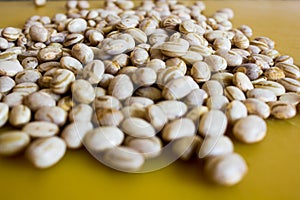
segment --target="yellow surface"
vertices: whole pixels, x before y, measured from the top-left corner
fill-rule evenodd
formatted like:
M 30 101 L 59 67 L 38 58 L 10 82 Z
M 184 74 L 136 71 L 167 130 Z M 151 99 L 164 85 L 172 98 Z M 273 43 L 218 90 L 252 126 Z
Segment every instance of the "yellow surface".
M 23 199 L 38 200 L 73 199 L 183 199 L 189 200 L 194 199 L 240 199 L 263 200 L 270 199 L 274 200 L 281 199 L 293 200 L 300 199 L 300 119 L 299 115 L 295 118 L 288 121 L 268 120 L 268 136 L 263 142 L 253 145 L 244 145 L 236 142 L 236 151 L 244 156 L 249 166 L 249 173 L 241 183 L 230 188 L 216 186 L 207 182 L 203 176 L 200 165 L 194 162 L 183 163 L 179 161 L 166 168 L 155 172 L 143 174 L 128 174 L 115 171 L 103 166 L 84 150 L 74 151 L 69 151 L 60 163 L 54 167 L 46 170 L 38 170 L 32 167 L 23 157 L 7 158 L 0 158 L 0 200 L 19 200 Z M 207 15 L 220 8 L 227 7 L 233 8 L 235 12 L 234 27 L 245 23 L 253 28 L 255 36 L 268 36 L 276 41 L 277 48 L 283 54 L 289 54 L 295 58 L 295 63 L 300 64 L 300 1 L 207 1 Z M 32 6 L 31 2 L 0 2 L 0 27 L 11 25 L 21 26 L 26 18 L 34 14 L 46 15 L 64 11 L 63 2 L 49 2 L 46 7 L 37 9 Z M 92 4 L 99 5 L 99 1 Z

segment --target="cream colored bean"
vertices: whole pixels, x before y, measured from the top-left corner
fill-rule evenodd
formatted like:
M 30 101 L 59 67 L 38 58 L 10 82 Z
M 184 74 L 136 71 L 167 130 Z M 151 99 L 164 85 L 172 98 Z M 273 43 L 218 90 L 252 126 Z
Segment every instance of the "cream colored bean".
M 13 79 L 7 76 L 1 76 L 0 79 L 0 93 L 4 93 L 8 92 L 13 89 L 16 83 L 15 82 Z
M 46 5 L 47 4 L 47 0 L 34 0 L 34 4 L 38 7 L 41 7 Z
M 238 87 L 232 86 L 227 86 L 224 90 L 224 94 L 228 99 L 229 101 L 238 100 L 242 101 L 246 99 L 245 95 L 244 94 Z
M 34 121 L 25 125 L 22 129 L 22 130 L 32 137 L 36 137 L 40 138 L 45 137 L 50 137 L 55 135 L 59 133 L 59 127 L 55 124 L 50 122 L 42 121 Z
M 209 80 L 211 76 L 211 72 L 208 65 L 204 62 L 203 61 L 199 61 L 194 63 L 191 69 L 191 75 L 193 78 L 197 83 L 204 82 Z
M 149 60 L 150 58 L 147 50 L 140 48 L 136 48 L 131 52 L 130 57 L 132 64 L 138 67 L 144 66 Z
M 71 33 L 78 33 L 83 32 L 85 31 L 87 27 L 87 23 L 84 19 L 78 18 L 74 19 L 73 19 L 68 23 L 67 28 L 67 30 Z
M 183 137 L 195 135 L 196 129 L 194 124 L 193 121 L 187 118 L 179 118 L 181 119 L 177 119 L 165 125 L 164 129 L 162 131 L 162 137 L 165 141 L 169 141 Z
M 106 89 L 107 89 L 111 81 L 114 77 L 114 76 L 110 74 L 104 73 L 101 80 L 98 84 L 98 86 L 103 88 Z
M 37 121 L 44 121 L 53 123 L 59 126 L 63 126 L 66 123 L 67 119 L 67 112 L 61 108 L 57 106 L 52 106 L 54 107 L 42 107 L 37 110 L 34 116 L 34 119 Z
M 107 96 L 102 96 L 95 98 L 94 105 L 95 105 L 95 109 L 111 108 L 120 109 L 122 106 L 121 102 L 116 98 L 112 96 L 106 95 Z
M 39 78 L 40 79 L 42 75 L 41 74 L 38 70 L 32 69 L 29 69 L 22 71 L 16 74 L 15 79 L 15 80 L 17 84 L 27 82 L 37 82 Z
M 121 125 L 121 128 L 124 132 L 125 133 L 131 136 L 136 137 L 145 138 L 152 137 L 156 134 L 155 130 L 151 124 L 144 120 L 139 118 L 132 117 L 124 120 Z
M 146 67 L 149 68 L 153 69 L 156 73 L 157 72 L 162 69 L 165 69 L 166 67 L 166 66 L 165 62 L 159 59 L 152 59 L 146 63 Z
M 161 140 L 157 137 L 156 136 L 149 138 L 136 138 L 128 136 L 125 140 L 124 143 L 124 145 L 129 147 L 139 152 L 143 155 L 145 159 L 153 158 L 159 156 L 161 152 L 162 148 L 162 144 Z
M 60 161 L 63 157 L 66 151 L 66 145 L 64 141 L 58 137 L 48 137 L 46 138 L 41 138 L 36 140 L 32 142 L 26 151 L 26 155 L 29 160 L 35 167 L 43 169 L 48 168 L 54 165 Z
M 12 107 L 11 111 L 9 115 L 9 122 L 12 126 L 17 127 L 21 127 L 28 123 L 30 121 L 31 117 L 31 111 L 27 106 L 23 105 L 19 105 Z
M 44 26 L 40 25 L 32 25 L 29 30 L 29 34 L 31 39 L 34 41 L 39 42 L 46 42 L 49 36 L 49 32 L 48 31 Z
M 234 100 L 227 104 L 226 109 L 225 108 L 227 118 L 230 124 L 233 124 L 238 120 L 242 118 L 247 116 L 247 107 L 242 102 L 237 100 Z
M 287 91 L 294 92 L 300 92 L 300 81 L 296 80 L 297 79 L 287 78 L 283 78 L 279 80 L 278 79 L 278 83 L 279 83 L 284 86 Z
M 146 111 L 145 107 L 138 104 L 134 104 L 136 105 L 126 106 L 121 109 L 121 110 L 125 119 L 126 118 L 132 117 L 146 119 Z
M 15 59 L 11 60 L 0 61 L 0 75 L 3 76 L 7 76 L 12 77 L 14 76 L 19 72 L 23 70 L 23 68 L 19 61 Z
M 149 86 L 155 83 L 156 81 L 157 76 L 155 71 L 153 69 L 149 68 L 140 68 L 136 70 L 135 71 L 131 77 L 133 82 L 133 83 L 137 85 L 138 86 Z
M 24 99 L 28 94 L 21 92 L 14 92 L 9 94 L 5 96 L 4 95 L 3 102 L 3 103 L 7 104 L 10 108 L 14 106 L 20 105 L 22 104 Z
M 247 164 L 246 163 L 244 159 L 240 155 L 235 153 L 230 153 L 232 154 L 227 154 L 213 157 L 209 158 L 205 163 L 204 167 L 204 171 L 207 177 L 213 181 L 215 183 L 225 186 L 231 186 L 236 184 L 241 181 L 246 174 L 248 170 Z
M 96 111 L 97 119 L 98 121 L 101 126 L 117 126 L 123 121 L 124 117 L 122 112 L 118 110 L 114 109 L 99 109 Z
M 199 88 L 198 84 L 190 77 L 189 76 L 185 76 L 183 77 L 182 77 L 172 80 L 166 84 L 162 92 L 162 94 L 165 99 L 172 100 L 184 98 L 186 96 L 193 90 Z
M 76 101 L 80 103 L 88 104 L 95 100 L 95 92 L 93 87 L 88 81 L 81 79 L 74 81 L 71 86 L 72 95 L 75 101 Z
M 63 130 L 61 134 L 62 140 L 63 138 L 68 148 L 73 149 L 77 149 L 81 147 L 82 145 L 82 141 L 87 132 L 93 129 L 93 126 L 91 122 L 85 122 L 82 121 L 78 122 L 73 122 L 67 125 Z
M 220 70 L 225 70 L 227 66 L 227 63 L 225 59 L 220 56 L 216 55 L 212 55 L 205 57 L 204 62 L 208 65 L 210 70 L 213 72 L 222 71 Z
M 66 93 L 69 89 L 71 85 L 72 82 L 75 81 L 75 75 L 70 70 L 64 69 L 57 69 L 54 74 L 53 78 L 50 83 L 50 87 L 54 92 L 58 94 L 62 94 Z
M 171 41 L 162 43 L 158 48 L 159 48 L 164 55 L 171 57 L 179 57 L 185 55 L 187 52 L 189 47 L 189 43 L 185 40 L 181 39 L 178 41 Z
M 177 118 L 181 117 L 186 113 L 188 109 L 186 105 L 182 102 L 173 100 L 165 100 L 167 101 L 162 101 L 156 104 L 156 105 L 160 107 L 165 114 L 167 116 L 168 120 L 173 120 Z
M 299 67 L 293 64 L 282 63 L 278 63 L 274 66 L 280 68 L 284 73 L 286 77 L 287 77 L 291 78 L 296 79 L 300 78 L 300 72 Z
M 109 85 L 108 92 L 110 94 L 120 100 L 124 100 L 132 95 L 133 91 L 134 90 L 133 85 L 130 79 L 127 75 L 121 74 L 116 76 L 111 80 L 111 81 Z
M 1 134 L 0 135 L 0 155 L 5 156 L 12 156 L 17 154 L 21 152 L 28 146 L 30 142 L 30 138 L 29 135 L 21 131 L 6 131 Z
M 87 80 L 88 81 L 92 84 L 97 84 L 102 80 L 104 72 L 105 69 L 104 64 L 101 60 L 94 60 L 86 64 L 83 70 L 83 74 L 82 75 L 83 79 Z
M 150 99 L 154 101 L 158 101 L 158 100 L 162 99 L 162 94 L 161 90 L 158 89 L 154 87 L 141 87 L 136 90 L 134 94 L 138 96 L 145 97 Z
M 216 73 L 211 76 L 211 80 L 215 80 L 219 82 L 220 82 L 220 84 L 224 85 L 224 87 L 232 85 L 233 74 L 232 73 L 224 72 L 220 72 Z
M 171 58 L 167 60 L 166 59 L 165 65 L 166 63 L 166 67 L 173 67 L 177 68 L 184 74 L 186 74 L 187 70 L 187 65 L 184 60 L 183 60 L 179 58 Z
M 285 93 L 285 88 L 280 84 L 276 82 L 272 81 L 260 81 L 258 82 L 253 84 L 254 86 L 254 88 L 261 88 L 270 90 L 274 92 L 276 96 L 279 96 Z
M 18 92 L 30 94 L 34 92 L 38 91 L 39 87 L 36 83 L 28 82 L 23 82 L 25 83 L 20 83 L 15 86 L 13 90 L 13 92 Z
M 42 48 L 38 51 L 37 57 L 40 62 L 57 61 L 62 57 L 63 53 L 62 49 L 58 47 L 50 46 L 46 46 L 48 47 Z
M 287 92 L 289 93 L 286 93 L 282 95 L 279 97 L 279 101 L 280 101 L 284 102 L 289 103 L 296 106 L 296 105 L 300 103 L 300 94 L 291 92 Z
M 146 116 L 148 120 L 157 131 L 163 130 L 162 129 L 168 121 L 168 119 L 166 115 L 160 107 L 156 105 L 151 105 L 147 107 L 146 112 Z
M 254 88 L 256 89 L 249 90 L 246 94 L 248 98 L 256 98 L 261 100 L 265 102 L 276 101 L 277 98 L 274 92 L 270 90 L 261 88 Z
M 200 119 L 201 116 L 207 112 L 208 112 L 208 107 L 204 106 L 196 106 L 192 108 L 185 116 L 187 118 L 191 119 L 194 123 L 197 127 L 198 126 Z
M 208 96 L 206 92 L 202 89 L 198 89 L 200 88 L 196 89 L 195 89 L 190 92 L 183 100 L 185 104 L 189 107 L 199 106 L 203 105 L 204 101 L 206 100 Z
M 242 56 L 235 52 L 230 50 L 220 49 L 215 52 L 215 55 L 218 55 L 222 57 L 226 60 L 227 66 L 231 67 L 235 67 L 241 65 L 243 61 L 243 60 Z
M 295 117 L 297 113 L 296 107 L 293 105 L 289 103 L 277 101 L 275 102 L 270 102 L 271 115 L 276 118 L 279 119 L 289 119 Z
M 79 104 L 72 108 L 72 109 L 69 113 L 68 117 L 71 122 L 90 122 L 92 117 L 93 110 L 92 107 L 86 104 Z
M 201 117 L 200 122 L 198 129 L 198 132 L 203 136 L 207 136 L 216 137 L 220 136 L 224 134 L 226 130 L 228 122 L 226 115 L 222 112 L 218 110 L 210 110 Z
M 103 46 L 102 50 L 108 54 L 111 55 L 117 55 L 125 52 L 127 49 L 128 48 L 127 43 L 125 40 L 117 39 L 116 40 L 112 40 L 108 41 L 106 45 L 104 46 Z
M 183 77 L 184 75 L 181 71 L 176 68 L 172 67 L 168 67 L 170 68 L 163 69 L 158 71 L 157 76 L 157 83 L 160 88 L 162 88 L 170 81 L 180 77 Z
M 51 96 L 46 93 L 40 92 L 34 92 L 27 96 L 26 97 L 24 100 L 25 105 L 27 105 L 32 111 L 36 111 L 40 108 L 45 106 L 48 107 L 55 106 L 56 102 L 55 101 Z
M 70 56 L 65 56 L 60 59 L 60 64 L 62 68 L 67 69 L 71 71 L 76 74 L 77 74 L 83 70 L 83 66 L 82 65 L 78 60 Z
M 101 152 L 105 150 L 113 148 L 119 145 L 123 142 L 124 138 L 124 134 L 121 130 L 116 127 L 110 126 L 104 126 L 89 131 L 85 134 L 84 139 L 84 144 L 87 149 L 94 152 Z
M 208 80 L 210 81 L 206 81 L 202 86 L 202 89 L 205 90 L 209 97 L 210 96 L 219 95 L 223 95 L 223 89 L 222 84 L 215 80 Z
M 259 142 L 265 138 L 267 131 L 267 126 L 265 121 L 261 118 L 255 115 L 249 115 L 248 117 L 242 118 L 236 122 L 233 128 L 233 134 L 235 138 L 244 143 L 255 143 Z
M 249 91 L 247 90 L 252 90 L 254 87 L 247 75 L 241 72 L 237 72 L 233 75 L 233 79 L 232 80 L 234 85 L 240 89 L 244 92 Z
M 108 166 L 114 169 L 121 170 L 119 171 L 132 172 L 137 171 L 141 168 L 144 163 L 144 158 L 142 154 L 131 148 L 127 147 L 121 147 L 123 146 L 119 147 L 116 147 L 108 150 L 104 153 L 103 158 L 104 163 Z
M 95 87 L 95 94 L 96 98 L 99 97 L 107 95 L 106 94 L 106 90 L 104 88 L 100 87 Z
M 73 45 L 71 53 L 73 57 L 80 61 L 82 64 L 86 64 L 90 62 L 94 59 L 94 54 L 91 48 L 85 44 L 81 43 L 80 43 Z
M 203 140 L 201 137 L 197 136 L 188 136 L 186 137 L 182 137 L 172 141 L 172 151 L 175 155 L 180 157 L 180 159 L 184 160 L 188 160 L 192 158 L 193 155 L 197 152 L 201 145 L 203 141 Z
M 245 100 L 244 103 L 247 109 L 249 114 L 257 115 L 265 119 L 269 117 L 270 115 L 270 107 L 264 101 L 257 99 L 253 98 L 249 98 Z
M 226 96 L 220 95 L 216 95 L 209 97 L 206 101 L 206 105 L 209 109 L 224 110 L 225 110 L 226 107 L 229 102 L 229 101 Z
M 232 141 L 226 136 L 221 136 L 217 137 L 205 137 L 205 138 L 202 143 L 198 153 L 198 156 L 200 159 L 215 156 L 225 155 L 228 154 L 233 153 L 234 147 Z
M 4 126 L 6 123 L 9 117 L 9 106 L 7 104 L 3 103 L 0 102 L 0 127 Z

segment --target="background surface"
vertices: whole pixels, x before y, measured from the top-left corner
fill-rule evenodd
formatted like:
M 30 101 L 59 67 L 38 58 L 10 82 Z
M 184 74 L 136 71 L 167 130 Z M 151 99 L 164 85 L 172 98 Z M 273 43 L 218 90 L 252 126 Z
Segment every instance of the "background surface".
M 241 183 L 233 187 L 227 188 L 214 185 L 205 180 L 201 170 L 201 164 L 193 161 L 185 163 L 178 161 L 163 169 L 155 172 L 143 174 L 128 174 L 115 171 L 104 166 L 88 154 L 84 149 L 77 151 L 69 151 L 60 163 L 54 167 L 46 170 L 38 170 L 34 168 L 21 156 L 13 158 L 0 158 L 0 200 L 7 200 L 32 199 L 30 200 L 79 199 L 197 199 L 240 199 L 273 200 L 282 199 L 295 200 L 300 198 L 300 115 L 289 121 L 268 120 L 268 136 L 263 142 L 253 145 L 246 145 L 235 142 L 235 150 L 244 156 L 249 166 L 249 173 Z M 218 9 L 226 7 L 232 8 L 235 12 L 235 17 L 233 21 L 234 27 L 244 24 L 251 26 L 254 31 L 254 36 L 267 36 L 276 41 L 276 47 L 281 53 L 293 56 L 296 64 L 300 65 L 300 1 L 205 1 L 207 6 L 205 14 L 211 14 Z M 36 9 L 31 2 L 0 2 L 0 27 L 11 26 L 21 27 L 25 20 L 34 14 L 51 16 L 55 13 L 64 11 L 64 1 L 49 2 L 46 7 Z M 100 1 L 95 1 L 91 4 L 96 7 L 104 3 Z

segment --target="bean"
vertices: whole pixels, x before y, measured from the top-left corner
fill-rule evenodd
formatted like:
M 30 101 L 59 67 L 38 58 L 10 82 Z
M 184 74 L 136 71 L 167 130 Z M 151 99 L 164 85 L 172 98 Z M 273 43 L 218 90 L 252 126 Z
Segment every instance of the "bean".
M 257 115 L 265 119 L 269 117 L 270 115 L 270 107 L 263 101 L 258 99 L 252 98 L 248 98 L 243 102 L 245 105 L 249 114 L 252 114 Z
M 31 111 L 27 106 L 23 105 L 17 105 L 13 107 L 12 108 L 9 115 L 9 122 L 12 126 L 17 127 L 21 127 L 28 123 L 30 121 L 31 117 Z
M 165 100 L 167 101 L 162 101 L 156 104 L 156 105 L 160 107 L 165 114 L 167 116 L 168 120 L 172 120 L 176 118 L 181 117 L 187 112 L 187 106 L 183 103 L 179 101 L 171 100 Z
M 228 121 L 225 114 L 222 112 L 218 110 L 210 110 L 201 117 L 200 122 L 198 129 L 198 132 L 203 136 L 220 136 L 224 134 L 226 130 Z M 214 122 L 218 122 L 219 123 L 214 123 Z
M 176 155 L 180 157 L 180 159 L 184 160 L 188 160 L 192 158 L 192 157 L 198 150 L 203 141 L 203 140 L 201 137 L 197 136 L 188 136 L 186 137 L 181 137 L 173 141 L 172 142 L 172 152 Z
M 272 116 L 278 119 L 287 119 L 292 118 L 296 116 L 296 111 L 297 111 L 295 106 L 291 104 L 286 102 L 276 101 L 277 102 L 272 102 L 268 105 L 270 105 L 271 113 Z
M 249 116 L 239 119 L 235 124 L 233 128 L 233 133 L 236 139 L 237 139 L 242 142 L 247 143 L 254 143 L 259 142 L 265 138 L 267 130 L 267 127 L 265 121 L 261 118 L 255 115 L 249 115 Z
M 187 118 L 179 118 L 181 119 L 177 119 L 165 125 L 164 129 L 162 131 L 162 137 L 165 141 L 169 141 L 183 137 L 196 135 L 195 134 L 196 129 L 194 124 L 193 121 Z
M 103 158 L 104 163 L 108 166 L 114 169 L 120 170 L 121 171 L 132 172 L 136 171 L 140 169 L 144 163 L 144 158 L 142 154 L 131 148 L 122 146 L 120 147 L 116 147 L 108 150 L 104 153 Z
M 75 106 L 74 106 L 71 111 L 70 111 L 68 116 L 70 121 L 73 122 L 90 122 L 92 117 L 93 110 L 92 107 L 86 104 L 79 104 Z
M 0 135 L 0 155 L 5 156 L 12 156 L 17 154 L 21 152 L 29 145 L 30 141 L 30 137 L 25 133 L 21 131 L 6 131 L 1 134 Z
M 133 85 L 130 79 L 127 75 L 121 74 L 116 76 L 111 80 L 111 81 L 109 85 L 108 92 L 110 94 L 120 100 L 124 100 L 132 95 L 133 91 Z
M 42 107 L 46 106 L 47 107 L 55 106 L 56 104 L 55 100 L 49 95 L 47 93 L 39 92 L 34 92 L 30 94 L 24 99 L 24 104 L 29 107 L 32 111 L 36 111 Z
M 211 158 L 206 161 L 204 166 L 204 170 L 208 178 L 212 180 L 214 182 L 221 185 L 227 186 L 231 186 L 236 184 L 241 181 L 241 180 L 245 175 L 247 173 L 248 169 L 247 165 L 244 159 L 238 154 L 234 153 L 229 153 L 231 154 L 228 154 L 217 156 Z
M 71 88 L 72 93 L 74 100 L 80 103 L 88 104 L 92 102 L 95 98 L 95 92 L 93 87 L 88 81 L 81 79 L 77 80 L 76 80 L 72 83 Z
M 136 137 L 145 138 L 152 137 L 156 134 L 155 130 L 151 124 L 144 120 L 139 118 L 132 117 L 124 120 L 121 124 L 121 129 L 127 134 L 131 136 Z
M 232 141 L 226 136 L 221 136 L 219 137 L 205 137 L 201 145 L 201 148 L 199 149 L 198 156 L 200 158 L 205 158 L 215 156 L 219 156 L 228 154 L 233 153 L 234 147 Z
M 54 107 L 42 107 L 37 110 L 34 116 L 34 119 L 37 121 L 44 121 L 53 123 L 59 126 L 63 126 L 66 122 L 67 118 L 67 112 L 61 108 L 57 106 L 52 106 Z
M 54 165 L 61 160 L 64 155 L 66 151 L 66 145 L 64 141 L 58 137 L 54 136 L 54 137 L 41 138 L 34 141 L 30 144 L 26 151 L 26 155 L 29 160 L 35 167 L 43 169 L 44 168 L 48 168 Z
M 25 126 L 21 129 L 29 135 L 33 137 L 37 137 L 39 138 L 44 137 L 48 137 L 53 136 L 57 134 L 58 134 L 59 130 L 58 126 L 55 124 L 49 122 L 43 121 L 33 121 L 35 122 L 31 122 L 25 125 Z
M 68 148 L 73 149 L 77 149 L 81 147 L 82 145 L 82 141 L 87 132 L 93 129 L 93 127 L 92 123 L 88 122 L 73 122 L 69 124 L 62 130 L 61 135 L 61 136 L 64 140 Z
M 157 157 L 159 155 L 160 155 L 162 148 L 162 143 L 160 139 L 158 137 L 154 136 L 155 137 L 147 138 L 141 138 L 127 137 L 124 142 L 125 146 L 129 147 L 141 153 L 145 158 L 146 159 Z
M 121 130 L 116 127 L 110 126 L 104 126 L 94 129 L 93 129 L 87 132 L 84 137 L 84 144 L 88 150 L 98 152 L 104 151 L 104 150 L 113 148 L 119 145 L 123 142 L 124 138 L 124 134 Z

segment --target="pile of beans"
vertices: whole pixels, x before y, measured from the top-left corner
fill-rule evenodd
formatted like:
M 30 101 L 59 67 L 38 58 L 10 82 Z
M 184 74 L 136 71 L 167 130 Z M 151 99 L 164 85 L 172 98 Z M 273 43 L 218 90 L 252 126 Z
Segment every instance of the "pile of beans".
M 106 165 L 121 171 L 134 172 L 139 171 L 145 163 L 159 156 L 165 151 L 184 160 L 194 158 L 203 160 L 205 173 L 210 180 L 222 185 L 234 185 L 242 179 L 248 170 L 245 160 L 235 152 L 231 137 L 235 137 L 238 141 L 249 144 L 260 142 L 266 136 L 267 128 L 265 120 L 270 117 L 283 119 L 295 117 L 300 99 L 300 70 L 293 62 L 293 58 L 287 55 L 281 55 L 275 48 L 275 42 L 267 37 L 253 37 L 251 28 L 246 25 L 234 28 L 230 20 L 235 16 L 230 8 L 220 9 L 210 16 L 204 16 L 205 4 L 199 1 L 190 6 L 183 5 L 174 0 L 144 1 L 135 9 L 133 1 L 123 0 L 106 0 L 104 8 L 90 9 L 87 1 L 72 1 L 66 2 L 66 13 L 57 13 L 51 18 L 47 16 L 33 16 L 27 20 L 22 29 L 11 27 L 4 27 L 0 31 L 0 127 L 13 127 L 0 132 L 0 155 L 11 156 L 24 152 L 29 161 L 39 168 L 48 168 L 57 163 L 64 155 L 67 149 L 77 149 L 83 146 Z M 227 132 L 232 132 L 229 138 Z

